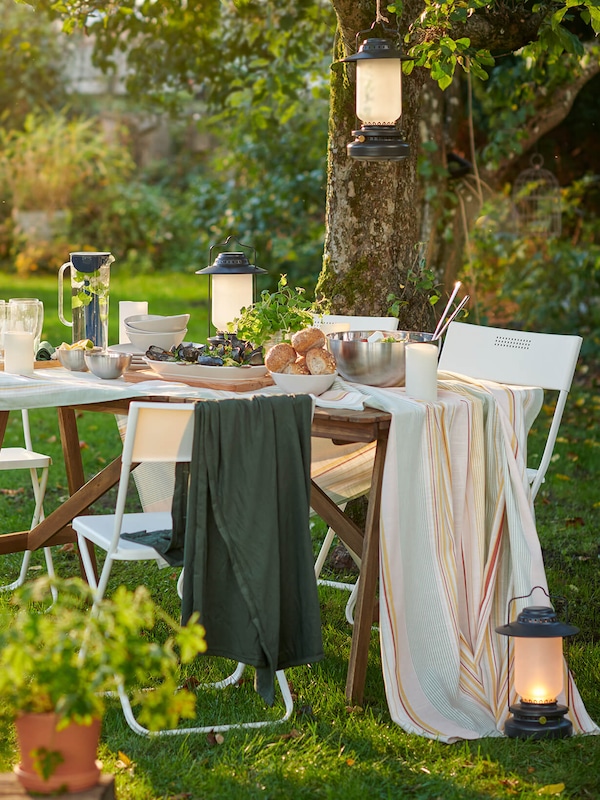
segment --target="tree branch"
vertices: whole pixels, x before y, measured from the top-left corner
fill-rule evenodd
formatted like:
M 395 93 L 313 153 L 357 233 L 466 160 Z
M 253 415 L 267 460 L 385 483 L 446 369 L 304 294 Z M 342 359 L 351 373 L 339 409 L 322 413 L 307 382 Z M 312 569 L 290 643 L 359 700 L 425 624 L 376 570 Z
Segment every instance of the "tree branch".
M 525 135 L 519 139 L 520 150 L 502 160 L 495 171 L 485 179 L 497 185 L 501 185 L 516 161 L 550 131 L 562 123 L 569 113 L 578 94 L 587 82 L 600 73 L 600 60 L 595 52 L 598 46 L 594 43 L 586 43 L 585 48 L 587 52 L 580 62 L 584 65 L 581 71 L 575 79 L 555 92 L 551 99 L 551 105 L 543 107 L 525 125 Z

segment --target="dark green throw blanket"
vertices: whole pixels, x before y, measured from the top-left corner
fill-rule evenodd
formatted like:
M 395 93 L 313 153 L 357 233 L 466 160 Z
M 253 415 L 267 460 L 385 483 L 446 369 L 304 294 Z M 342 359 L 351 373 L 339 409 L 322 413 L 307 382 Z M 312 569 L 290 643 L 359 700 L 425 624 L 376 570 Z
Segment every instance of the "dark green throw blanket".
M 312 401 L 308 395 L 269 396 L 197 402 L 195 413 L 194 443 L 189 482 L 180 464 L 173 506 L 174 533 L 164 552 L 167 558 L 178 549 L 185 528 L 184 577 L 182 616 L 184 624 L 195 610 L 206 628 L 207 654 L 227 657 L 256 667 L 257 690 L 269 705 L 274 701 L 274 671 L 312 662 L 323 658 L 319 606 L 309 528 L 310 484 L 310 444 Z M 185 490 L 190 486 L 186 505 Z

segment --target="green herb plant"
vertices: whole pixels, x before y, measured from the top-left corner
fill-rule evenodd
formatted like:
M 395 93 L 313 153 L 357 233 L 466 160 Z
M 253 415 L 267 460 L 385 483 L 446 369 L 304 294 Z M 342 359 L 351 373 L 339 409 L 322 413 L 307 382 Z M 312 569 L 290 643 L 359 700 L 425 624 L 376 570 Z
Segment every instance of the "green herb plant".
M 255 347 L 263 346 L 271 339 L 280 335 L 283 339 L 288 338 L 295 332 L 313 325 L 313 314 L 322 313 L 320 301 L 314 302 L 305 297 L 305 291 L 303 287 L 294 288 L 288 285 L 287 276 L 281 275 L 275 293 L 264 289 L 258 301 L 251 306 L 243 308 L 239 317 L 228 325 L 230 332 L 236 331 L 238 338 L 252 342 Z
M 195 696 L 187 690 L 179 690 L 179 663 L 188 663 L 206 649 L 203 629 L 194 618 L 184 627 L 172 620 L 152 599 L 146 587 L 138 586 L 133 592 L 120 585 L 110 598 L 103 598 L 91 614 L 92 590 L 81 578 L 56 580 L 44 577 L 28 583 L 15 593 L 11 605 L 17 607 L 16 615 L 8 605 L 0 617 L 0 697 L 10 714 L 55 712 L 59 717 L 58 730 L 71 723 L 86 724 L 103 715 L 106 692 L 116 689 L 119 684 L 133 693 L 133 701 L 141 704 L 140 721 L 151 730 L 176 726 L 180 719 L 195 716 Z M 52 582 L 58 589 L 58 600 L 45 611 L 41 604 Z M 157 623 L 170 632 L 161 644 L 152 634 Z M 150 680 L 155 681 L 152 691 L 143 691 L 140 687 Z

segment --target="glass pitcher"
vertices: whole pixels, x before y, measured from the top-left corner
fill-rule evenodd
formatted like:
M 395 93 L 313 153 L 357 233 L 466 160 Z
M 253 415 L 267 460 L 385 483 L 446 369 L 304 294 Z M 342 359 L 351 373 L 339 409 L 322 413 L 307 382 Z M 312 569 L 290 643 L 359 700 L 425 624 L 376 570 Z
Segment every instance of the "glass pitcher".
M 109 252 L 77 252 L 70 254 L 70 261 L 60 266 L 58 278 L 58 315 L 61 322 L 72 328 L 72 343 L 84 339 L 90 339 L 95 345 L 104 349 L 108 346 L 108 324 L 110 265 L 115 259 Z M 71 304 L 72 322 L 66 319 L 64 313 L 64 274 L 68 267 L 71 271 Z

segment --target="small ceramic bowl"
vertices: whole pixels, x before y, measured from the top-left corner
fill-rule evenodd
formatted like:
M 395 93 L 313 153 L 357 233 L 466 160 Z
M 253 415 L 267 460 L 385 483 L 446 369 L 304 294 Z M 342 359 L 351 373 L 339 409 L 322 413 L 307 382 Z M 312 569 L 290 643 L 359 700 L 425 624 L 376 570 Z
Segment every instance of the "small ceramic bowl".
M 84 358 L 84 353 L 86 352 L 83 348 L 79 348 L 70 350 L 58 348 L 56 351 L 57 357 L 61 365 L 65 368 L 71 371 L 79 371 L 83 372 L 88 371 Z
M 181 330 L 173 332 L 134 332 L 134 330 L 127 328 L 127 334 L 131 343 L 139 349 L 145 352 L 153 345 L 163 348 L 165 350 L 178 346 L 184 339 L 187 330 L 185 327 Z
M 155 315 L 136 315 L 128 317 L 124 320 L 125 327 L 134 331 L 147 332 L 164 332 L 169 333 L 174 331 L 178 331 L 186 327 L 190 318 L 189 314 L 167 316 Z
M 336 373 L 319 375 L 297 375 L 271 372 L 270 374 L 277 386 L 289 394 L 302 394 L 306 393 L 315 395 L 319 395 L 329 389 L 336 377 Z
M 84 351 L 84 356 L 85 362 L 88 368 L 93 374 L 102 379 L 114 379 L 119 378 L 130 365 L 132 357 L 130 353 L 123 353 L 106 351 L 99 348 L 92 350 Z

